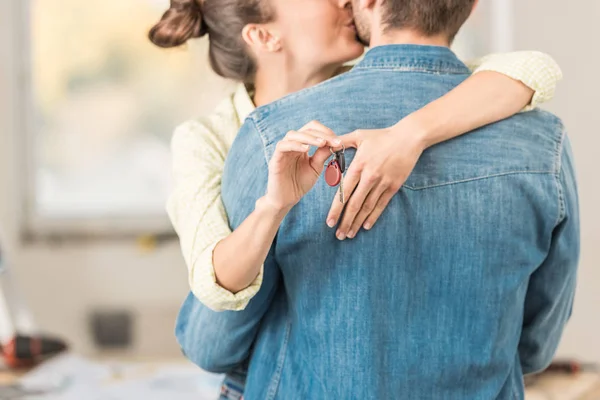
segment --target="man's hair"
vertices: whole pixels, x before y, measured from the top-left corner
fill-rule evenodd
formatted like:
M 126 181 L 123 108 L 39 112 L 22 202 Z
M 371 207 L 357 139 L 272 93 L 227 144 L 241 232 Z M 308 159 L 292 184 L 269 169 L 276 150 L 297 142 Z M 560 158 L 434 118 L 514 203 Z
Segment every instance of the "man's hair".
M 452 40 L 456 35 L 469 16 L 476 0 L 383 0 L 383 22 L 386 30 L 405 29 L 407 28 L 416 30 L 427 36 L 431 36 L 441 34 L 446 34 Z

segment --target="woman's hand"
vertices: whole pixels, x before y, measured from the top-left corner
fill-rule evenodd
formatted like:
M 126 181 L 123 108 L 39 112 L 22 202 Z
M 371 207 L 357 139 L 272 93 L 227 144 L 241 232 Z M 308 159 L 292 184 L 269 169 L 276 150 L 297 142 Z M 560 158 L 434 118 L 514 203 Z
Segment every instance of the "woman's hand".
M 269 172 L 267 192 L 263 198 L 278 210 L 286 211 L 292 208 L 315 184 L 324 168 L 324 163 L 331 156 L 330 147 L 340 148 L 340 141 L 333 132 L 318 122 L 312 121 L 298 131 L 291 131 L 277 144 L 275 152 L 269 163 Z M 316 146 L 318 150 L 311 156 L 307 155 L 311 146 Z
M 422 153 L 427 146 L 419 126 L 415 125 L 412 120 L 408 118 L 389 128 L 373 130 L 358 130 L 340 137 L 344 146 L 357 148 L 356 154 L 344 177 L 344 198 L 349 199 L 345 204 L 341 204 L 336 196 L 334 200 L 327 219 L 328 226 L 333 227 L 337 224 L 344 209 L 344 215 L 336 233 L 337 239 L 354 238 L 360 228 L 371 229 L 391 200 L 408 178 Z

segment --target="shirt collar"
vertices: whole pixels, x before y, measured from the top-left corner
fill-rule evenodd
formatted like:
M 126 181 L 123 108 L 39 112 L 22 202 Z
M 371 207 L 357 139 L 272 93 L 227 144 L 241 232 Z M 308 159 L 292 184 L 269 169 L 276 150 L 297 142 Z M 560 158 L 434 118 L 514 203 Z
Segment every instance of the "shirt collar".
M 365 54 L 363 59 L 354 67 L 358 69 L 397 69 L 403 71 L 443 73 L 448 74 L 467 74 L 470 72 L 467 66 L 459 60 L 455 54 L 447 47 L 414 45 L 403 45 L 394 44 L 379 46 L 372 48 Z

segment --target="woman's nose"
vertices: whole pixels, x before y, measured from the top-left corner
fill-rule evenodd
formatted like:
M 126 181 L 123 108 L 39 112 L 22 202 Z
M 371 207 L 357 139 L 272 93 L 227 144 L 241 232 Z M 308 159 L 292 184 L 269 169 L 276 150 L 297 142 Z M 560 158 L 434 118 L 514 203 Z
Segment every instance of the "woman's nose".
M 352 8 L 351 0 L 337 0 L 338 6 L 338 7 L 343 8 L 345 8 L 351 10 Z

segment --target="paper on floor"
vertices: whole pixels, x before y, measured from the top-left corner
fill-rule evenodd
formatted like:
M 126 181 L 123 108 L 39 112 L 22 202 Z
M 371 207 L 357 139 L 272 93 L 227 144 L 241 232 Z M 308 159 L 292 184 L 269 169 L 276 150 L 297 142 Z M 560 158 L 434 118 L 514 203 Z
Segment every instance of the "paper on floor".
M 94 362 L 78 356 L 67 354 L 47 362 L 22 378 L 20 382 L 25 390 L 44 390 L 47 394 L 27 397 L 28 400 L 214 400 L 218 398 L 222 376 L 205 372 L 193 365 L 186 363 L 154 364 L 122 363 Z

